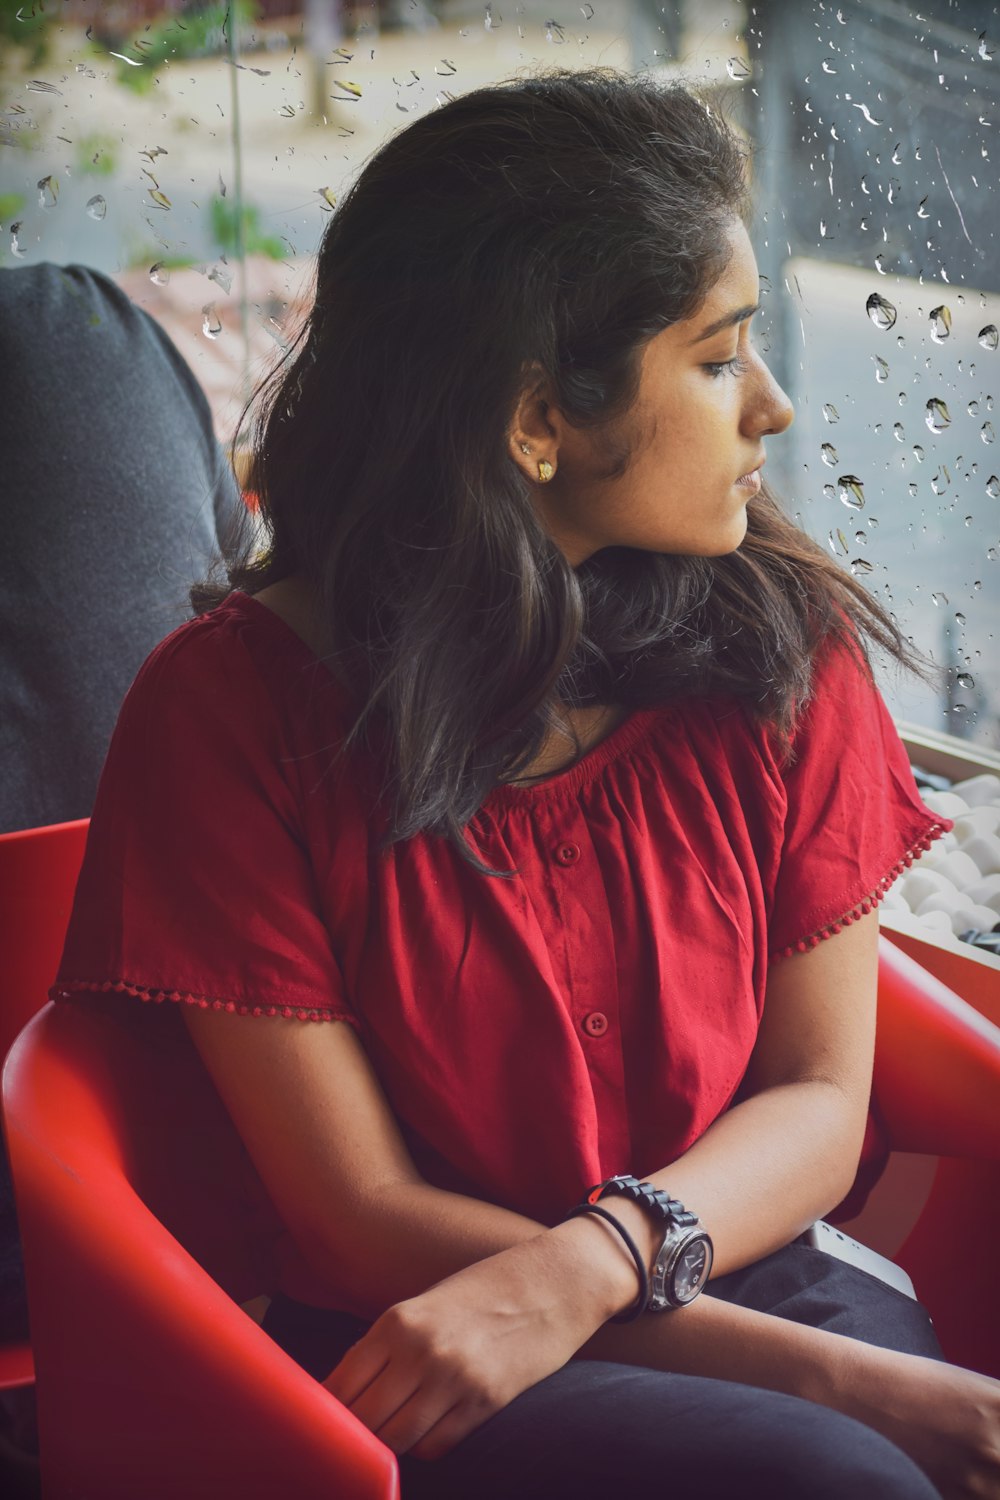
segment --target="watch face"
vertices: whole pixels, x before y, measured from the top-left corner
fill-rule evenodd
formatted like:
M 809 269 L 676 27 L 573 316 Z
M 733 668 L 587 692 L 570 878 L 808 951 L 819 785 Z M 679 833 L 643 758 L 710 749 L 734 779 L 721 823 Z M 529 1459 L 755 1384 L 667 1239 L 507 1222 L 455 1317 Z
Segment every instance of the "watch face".
M 695 1235 L 684 1245 L 676 1259 L 673 1271 L 673 1297 L 681 1304 L 691 1301 L 698 1295 L 708 1278 L 712 1263 L 712 1254 L 710 1242 L 704 1235 Z

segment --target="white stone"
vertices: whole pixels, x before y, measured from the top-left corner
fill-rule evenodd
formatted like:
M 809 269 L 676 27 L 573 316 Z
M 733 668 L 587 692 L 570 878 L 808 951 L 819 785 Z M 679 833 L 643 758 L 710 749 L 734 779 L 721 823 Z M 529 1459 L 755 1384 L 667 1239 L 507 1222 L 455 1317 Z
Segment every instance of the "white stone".
M 952 932 L 950 916 L 947 912 L 933 909 L 920 917 L 921 926 L 932 931 Z
M 902 879 L 900 886 L 901 892 L 910 908 L 916 911 L 927 898 L 934 894 L 950 892 L 957 895 L 954 883 L 946 877 L 932 870 L 919 869 L 915 865 Z
M 1000 873 L 994 873 L 985 877 L 979 882 L 967 889 L 965 896 L 977 905 L 990 907 L 996 912 L 1000 912 Z
M 982 869 L 975 855 L 971 852 L 976 841 L 970 841 L 962 850 L 952 851 L 935 863 L 933 872 L 951 880 L 958 890 L 963 890 L 980 879 L 983 874 L 992 873 L 990 869 Z M 1000 853 L 1000 841 L 996 841 L 998 847 Z
M 960 845 L 977 834 L 992 834 L 1000 828 L 1000 806 L 985 804 L 970 810 L 955 821 L 955 826 L 952 835 Z
M 962 849 L 949 857 L 954 860 L 967 859 L 974 862 L 981 877 L 1000 872 L 1000 837 L 996 834 L 983 835 L 978 834 L 965 842 Z M 955 874 L 955 883 L 961 886 L 964 882 Z M 976 883 L 970 880 L 969 884 Z
M 934 790 L 921 791 L 921 797 L 925 805 L 932 811 L 943 817 L 956 818 L 968 810 L 969 804 L 953 790 L 938 791 Z
M 944 912 L 950 917 L 957 910 L 965 910 L 971 906 L 967 899 L 958 891 L 953 888 L 947 891 L 938 891 L 926 897 L 916 909 L 916 914 L 921 917 L 933 912 Z
M 991 802 L 1000 803 L 1000 777 L 994 773 L 982 773 L 953 786 L 952 793 L 965 801 L 970 808 L 987 804 Z
M 974 919 L 968 925 L 980 931 L 989 932 L 997 925 L 998 913 L 989 904 L 975 904 L 970 907 L 970 912 Z

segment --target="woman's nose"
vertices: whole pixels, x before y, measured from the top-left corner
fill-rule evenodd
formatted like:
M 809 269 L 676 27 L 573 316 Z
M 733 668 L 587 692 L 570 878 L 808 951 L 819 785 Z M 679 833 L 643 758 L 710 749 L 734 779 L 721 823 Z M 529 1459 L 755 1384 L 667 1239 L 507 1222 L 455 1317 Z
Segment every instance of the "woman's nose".
M 748 429 L 753 436 L 775 435 L 783 432 L 793 423 L 794 409 L 789 398 L 762 360 L 758 359 L 759 376 L 753 398 L 748 404 L 746 419 Z

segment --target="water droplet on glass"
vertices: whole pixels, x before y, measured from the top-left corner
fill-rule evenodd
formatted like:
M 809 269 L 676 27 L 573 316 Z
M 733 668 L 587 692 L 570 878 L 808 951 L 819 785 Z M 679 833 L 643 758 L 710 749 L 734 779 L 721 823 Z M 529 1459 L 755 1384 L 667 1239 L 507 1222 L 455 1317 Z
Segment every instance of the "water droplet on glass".
M 1000 343 L 1000 334 L 996 325 L 988 324 L 980 330 L 978 337 L 978 341 L 982 347 L 991 351 L 995 351 Z
M 159 189 L 154 189 L 150 191 L 150 196 L 154 203 L 161 209 L 168 210 L 172 207 L 171 200 Z
M 838 462 L 838 456 L 834 447 L 829 443 L 823 443 L 821 446 L 822 461 L 830 467 L 835 467 Z
M 926 403 L 925 418 L 926 425 L 933 433 L 938 434 L 944 431 L 950 424 L 951 420 L 949 411 L 944 401 L 938 398 L 933 398 Z
M 39 205 L 44 208 L 54 208 L 58 202 L 59 185 L 57 180 L 50 174 L 38 180 L 37 185 L 39 193 Z
M 214 305 L 210 303 L 203 307 L 202 312 L 203 317 L 202 326 L 202 332 L 206 337 L 214 340 L 219 336 L 222 330 L 222 326 Z
M 168 284 L 170 279 L 170 273 L 168 268 L 161 262 L 157 262 L 150 269 L 149 273 L 149 278 L 151 282 L 157 285 L 164 286 Z
M 208 273 L 207 279 L 217 284 L 227 294 L 230 292 L 232 283 L 232 275 L 222 267 L 216 266 Z
M 850 562 L 850 570 L 853 575 L 864 575 L 871 574 L 874 570 L 874 565 L 866 559 L 856 558 Z
M 875 366 L 875 378 L 880 383 L 886 383 L 890 372 L 888 363 L 881 356 L 873 356 L 873 362 Z
M 869 516 L 866 523 L 869 529 L 877 529 L 879 524 L 878 519 L 873 516 Z
M 910 482 L 908 485 L 908 491 L 911 498 L 916 498 L 918 493 L 918 485 L 914 482 Z
M 986 492 L 991 498 L 1000 499 L 1000 478 L 995 475 L 991 475 L 986 484 Z
M 16 221 L 11 224 L 11 254 L 16 258 L 24 258 L 28 252 L 20 245 L 18 236 L 22 226 L 21 221 Z
M 828 542 L 832 552 L 836 555 L 839 553 L 845 556 L 848 554 L 849 548 L 847 540 L 842 532 L 839 528 L 835 530 L 831 530 L 828 536 Z
M 901 143 L 897 143 L 892 152 L 891 159 L 892 163 L 897 165 L 901 164 L 901 158 L 900 154 L 901 148 Z
M 876 327 L 883 331 L 887 331 L 895 325 L 897 317 L 896 308 L 886 299 L 876 292 L 870 295 L 866 302 L 866 310 L 870 319 Z
M 843 504 L 851 508 L 859 510 L 864 507 L 865 501 L 862 481 L 856 476 L 848 474 L 838 477 L 839 497 Z
M 901 407 L 907 403 L 907 396 L 906 392 L 900 392 L 898 398 L 898 403 Z
M 978 43 L 978 55 L 981 59 L 989 61 L 993 59 L 994 55 L 994 51 L 988 42 L 986 33 L 985 31 L 979 34 Z
M 866 546 L 868 539 L 867 533 L 864 531 L 857 531 L 855 534 L 855 540 L 858 544 Z
M 963 628 L 966 622 L 966 618 L 962 612 L 956 612 L 955 617 L 956 622 Z
M 948 481 L 947 470 L 936 472 L 932 478 L 931 482 L 931 486 L 934 493 L 939 496 L 947 489 Z
M 836 407 L 830 403 L 826 403 L 823 407 L 823 415 L 826 421 L 831 424 L 836 423 L 839 419 L 839 414 Z
M 105 218 L 107 210 L 107 205 L 106 200 L 103 195 L 97 194 L 90 198 L 86 204 L 86 211 L 89 217 L 99 222 Z
M 731 57 L 726 64 L 726 70 L 729 77 L 734 81 L 742 81 L 749 77 L 751 72 L 750 64 L 745 59 L 738 57 Z
M 971 674 L 963 672 L 958 672 L 956 680 L 959 686 L 969 691 L 975 687 L 975 683 Z
M 948 604 L 948 598 L 943 592 L 934 592 L 931 596 L 931 600 L 935 606 L 940 607 L 944 606 Z
M 950 336 L 952 323 L 952 316 L 949 309 L 946 305 L 940 305 L 930 311 L 931 335 L 935 342 L 943 342 Z
M 885 257 L 881 252 L 874 257 L 874 262 L 875 268 L 879 274 L 884 275 L 888 274 L 884 264 Z
M 823 486 L 823 496 L 825 500 L 832 501 L 836 499 L 836 491 L 833 485 L 828 483 Z
M 979 409 L 979 403 L 974 399 L 968 403 L 967 408 L 968 414 L 974 416 L 978 415 Z
M 987 421 L 981 428 L 980 434 L 982 441 L 986 444 L 992 444 L 995 439 L 995 430 L 992 422 Z
M 927 201 L 927 197 L 924 197 L 919 203 L 917 211 L 917 217 L 921 219 L 925 219 L 929 218 L 929 212 L 926 208 Z
M 829 59 L 824 59 L 821 64 L 822 70 L 826 73 L 831 75 L 836 74 L 837 70 Z
M 913 448 L 913 454 L 918 463 L 923 463 L 925 455 L 924 450 L 921 445 L 915 445 Z
M 485 7 L 485 15 L 484 26 L 486 30 L 498 29 L 502 24 L 502 17 L 493 15 L 492 6 L 488 3 Z

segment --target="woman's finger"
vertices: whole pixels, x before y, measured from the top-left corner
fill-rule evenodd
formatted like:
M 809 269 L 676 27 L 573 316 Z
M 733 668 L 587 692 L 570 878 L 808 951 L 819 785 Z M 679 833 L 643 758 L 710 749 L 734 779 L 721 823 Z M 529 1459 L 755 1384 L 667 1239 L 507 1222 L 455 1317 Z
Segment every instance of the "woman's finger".
M 365 1335 L 343 1355 L 340 1361 L 322 1383 L 334 1395 L 345 1405 L 350 1407 L 374 1381 L 378 1379 L 389 1363 L 389 1352 L 376 1341 Z
M 443 1456 L 492 1416 L 499 1407 L 486 1402 L 461 1401 L 454 1405 L 407 1450 L 412 1456 L 421 1460 L 432 1461 Z
M 458 1409 L 453 1397 L 439 1388 L 435 1390 L 422 1389 L 415 1392 L 382 1427 L 374 1430 L 379 1439 L 399 1455 L 418 1451 L 427 1440 L 429 1435 L 440 1430 L 451 1414 Z M 440 1452 L 448 1451 L 441 1447 Z

